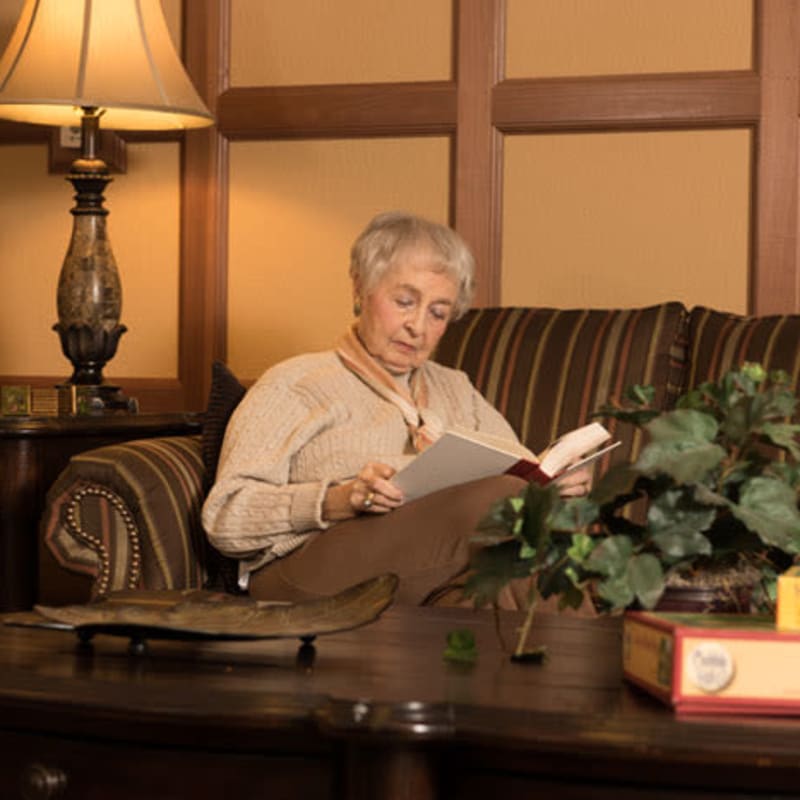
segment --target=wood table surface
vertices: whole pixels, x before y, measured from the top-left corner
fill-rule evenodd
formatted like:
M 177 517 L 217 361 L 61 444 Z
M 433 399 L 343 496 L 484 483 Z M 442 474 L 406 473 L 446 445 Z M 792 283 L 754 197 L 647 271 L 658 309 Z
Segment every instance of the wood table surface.
M 499 645 L 491 613 L 466 610 L 392 607 L 377 621 L 362 628 L 317 638 L 313 658 L 292 639 L 245 642 L 151 642 L 145 656 L 130 655 L 126 639 L 97 635 L 90 651 L 81 651 L 73 633 L 0 626 L 0 785 L 18 785 L 36 761 L 66 781 L 63 794 L 27 794 L 33 797 L 185 797 L 478 798 L 504 792 L 511 796 L 642 798 L 785 796 L 800 796 L 800 722 L 793 718 L 681 717 L 621 679 L 621 619 L 541 614 L 537 620 L 536 639 L 548 646 L 549 660 L 542 666 L 513 663 Z M 443 660 L 447 632 L 468 627 L 476 635 L 479 655 L 473 667 Z M 503 612 L 502 627 L 510 642 L 521 616 Z

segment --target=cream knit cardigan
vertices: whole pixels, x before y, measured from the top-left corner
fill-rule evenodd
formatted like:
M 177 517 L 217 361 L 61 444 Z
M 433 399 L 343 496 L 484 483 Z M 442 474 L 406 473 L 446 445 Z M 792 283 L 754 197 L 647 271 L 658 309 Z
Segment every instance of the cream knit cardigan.
M 314 532 L 324 530 L 332 524 L 321 519 L 322 501 L 329 485 L 352 479 L 368 461 L 380 461 L 399 469 L 414 457 L 407 427 L 399 408 L 382 398 L 344 365 L 333 351 L 297 356 L 272 367 L 253 385 L 235 411 L 227 427 L 215 483 L 203 507 L 203 525 L 212 544 L 223 553 L 240 559 L 240 576 L 295 549 Z M 429 388 L 429 407 L 442 421 L 443 428 L 458 427 L 485 432 L 516 441 L 517 437 L 506 420 L 478 393 L 464 373 L 429 361 L 422 365 Z

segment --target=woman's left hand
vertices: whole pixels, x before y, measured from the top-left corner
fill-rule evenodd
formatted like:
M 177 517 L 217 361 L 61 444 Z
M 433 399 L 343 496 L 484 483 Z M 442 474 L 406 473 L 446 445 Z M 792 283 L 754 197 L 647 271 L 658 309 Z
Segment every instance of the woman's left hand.
M 586 466 L 581 469 L 575 471 L 565 476 L 556 482 L 561 497 L 579 497 L 587 495 L 591 491 L 593 470 L 591 466 Z
M 363 513 L 384 514 L 400 506 L 404 499 L 402 491 L 389 481 L 396 471 L 392 466 L 377 462 L 369 462 L 359 472 L 356 478 L 346 483 L 330 486 L 323 501 L 322 511 L 324 520 L 341 521 Z

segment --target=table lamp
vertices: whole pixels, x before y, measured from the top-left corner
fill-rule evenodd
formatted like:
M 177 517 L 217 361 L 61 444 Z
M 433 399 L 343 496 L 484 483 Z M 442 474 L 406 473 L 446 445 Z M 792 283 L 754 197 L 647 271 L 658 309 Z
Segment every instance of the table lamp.
M 107 234 L 103 193 L 110 179 L 108 166 L 98 153 L 99 129 L 140 130 L 188 129 L 210 125 L 214 119 L 195 90 L 173 46 L 159 0 L 26 0 L 10 42 L 0 61 L 0 117 L 22 122 L 59 126 L 81 126 L 81 149 L 67 178 L 75 188 L 72 235 L 58 281 L 57 298 L 58 321 L 53 327 L 59 335 L 63 352 L 75 370 L 65 385 L 79 387 L 88 409 L 102 413 L 132 408 L 119 387 L 105 384 L 101 370 L 114 355 L 125 326 L 120 324 L 121 290 L 119 275 Z

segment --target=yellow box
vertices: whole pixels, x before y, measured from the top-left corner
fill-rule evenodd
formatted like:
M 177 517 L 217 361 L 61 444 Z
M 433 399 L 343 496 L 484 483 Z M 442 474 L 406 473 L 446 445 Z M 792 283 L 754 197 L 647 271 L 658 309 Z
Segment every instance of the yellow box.
M 800 630 L 800 567 L 794 566 L 778 577 L 777 586 L 777 598 L 776 627 L 781 630 Z

